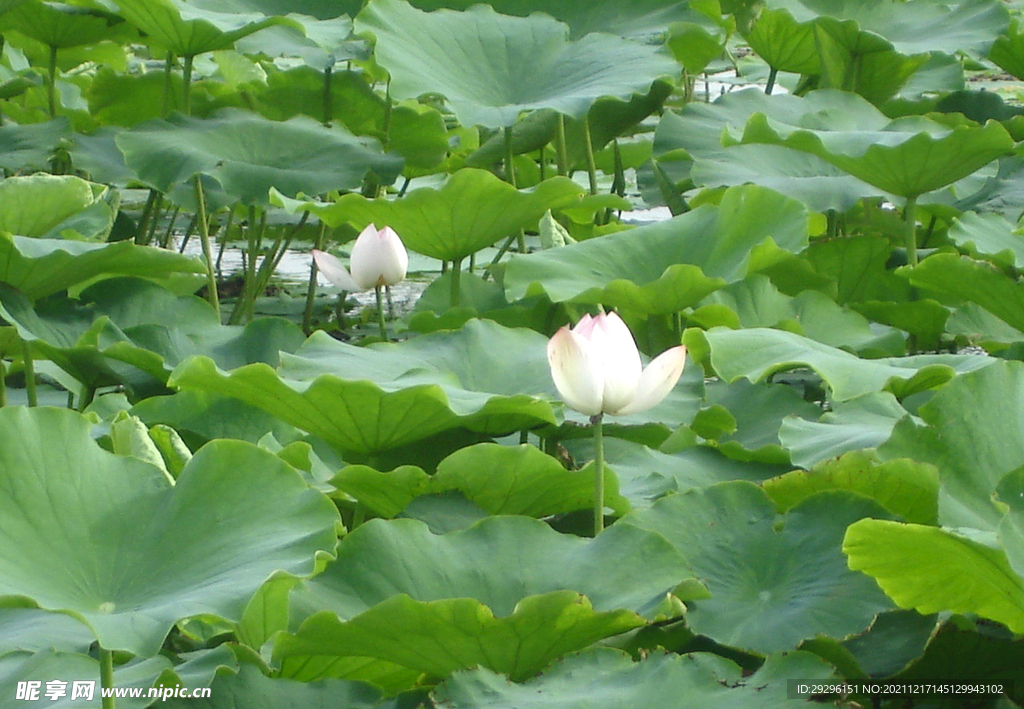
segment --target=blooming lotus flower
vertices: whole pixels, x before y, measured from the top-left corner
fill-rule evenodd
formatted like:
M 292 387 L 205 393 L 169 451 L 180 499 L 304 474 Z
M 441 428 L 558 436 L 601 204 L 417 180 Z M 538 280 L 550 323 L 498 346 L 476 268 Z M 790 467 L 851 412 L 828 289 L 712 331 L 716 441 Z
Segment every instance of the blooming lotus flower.
M 563 327 L 550 339 L 547 349 L 553 380 L 566 405 L 579 412 L 591 416 L 603 414 L 626 415 L 646 410 L 661 402 L 676 384 L 684 368 L 686 347 L 678 346 L 667 350 L 643 368 L 639 352 L 629 329 L 617 314 L 613 312 L 594 317 L 587 315 L 573 328 Z
M 314 249 L 311 253 L 320 271 L 332 284 L 346 291 L 361 291 L 399 283 L 405 278 L 408 265 L 408 255 L 404 245 L 394 230 L 389 227 L 377 230 L 374 224 L 369 224 L 359 235 L 352 249 L 350 259 L 351 275 L 339 259 L 328 253 Z

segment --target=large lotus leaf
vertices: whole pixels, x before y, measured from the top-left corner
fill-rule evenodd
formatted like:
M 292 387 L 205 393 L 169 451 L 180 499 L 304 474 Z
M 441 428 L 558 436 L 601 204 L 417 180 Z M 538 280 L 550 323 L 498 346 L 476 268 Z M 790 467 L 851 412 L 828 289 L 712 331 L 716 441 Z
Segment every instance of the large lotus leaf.
M 541 0 L 494 0 L 489 3 L 500 14 L 524 17 L 537 12 L 543 12 L 568 25 L 571 37 L 575 39 L 593 32 L 612 32 L 624 37 L 632 37 L 662 33 L 670 23 L 687 20 L 693 11 L 671 0 L 635 0 L 627 4 L 619 0 L 567 0 L 554 4 Z M 476 4 L 476 0 L 412 0 L 411 4 L 419 9 L 429 11 L 445 8 L 456 10 L 465 10 Z
M 25 177 L 11 177 L 0 183 L 0 231 L 27 237 L 59 237 L 63 222 L 100 201 L 106 196 L 109 188 L 71 176 L 61 176 L 39 174 Z M 83 236 L 102 236 L 106 235 L 83 234 Z
M 799 23 L 815 22 L 850 51 L 860 53 L 882 50 L 890 46 L 907 55 L 935 52 L 954 54 L 962 52 L 983 55 L 994 39 L 1008 24 L 1008 14 L 1000 3 L 987 1 L 969 1 L 954 5 L 926 0 L 909 3 L 890 0 L 770 0 L 768 7 L 787 11 Z
M 682 557 L 658 535 L 624 526 L 613 526 L 593 540 L 559 534 L 540 521 L 519 517 L 488 517 L 466 530 L 440 536 L 431 534 L 425 524 L 410 520 L 373 520 L 355 530 L 340 543 L 338 559 L 294 598 L 297 609 L 321 611 L 305 619 L 296 634 L 279 637 L 274 653 L 286 675 L 309 656 L 376 657 L 438 676 L 477 665 L 518 678 L 528 677 L 559 656 L 645 623 L 643 618 L 676 613 L 666 599 L 674 587 L 692 576 Z
M 100 244 L 65 240 L 43 239 L 13 236 L 0 231 L 0 281 L 20 290 L 28 298 L 34 300 L 103 277 L 126 275 L 158 280 L 167 279 L 175 275 L 205 273 L 205 267 L 199 260 L 160 249 L 136 245 L 128 241 Z
M 210 359 L 200 358 L 185 362 L 172 374 L 171 383 L 177 387 L 206 390 L 239 398 L 327 441 L 341 449 L 359 452 L 379 452 L 461 426 L 483 433 L 497 435 L 556 421 L 550 404 L 537 398 L 556 399 L 545 354 L 546 338 L 531 330 L 506 328 L 487 321 L 471 321 L 457 332 L 442 331 L 397 344 L 377 345 L 365 348 L 340 343 L 325 334 L 314 335 L 293 355 L 284 356 L 279 374 L 265 365 L 250 365 L 228 373 L 218 371 Z
M 1024 579 L 1010 567 L 1005 552 L 981 540 L 935 527 L 882 520 L 861 520 L 849 528 L 843 546 L 851 568 L 871 575 L 893 600 L 902 607 L 915 609 L 922 613 L 945 611 L 972 613 L 1004 623 L 1015 633 L 1024 632 Z
M 1017 330 L 1024 330 L 1024 287 L 1015 279 L 1008 276 L 990 264 L 954 254 L 936 254 L 924 260 L 917 266 L 907 271 L 912 285 L 937 293 L 945 300 L 953 298 L 977 304 Z
M 988 56 L 991 61 L 1014 76 L 1019 78 L 1024 75 L 1024 35 L 1018 21 L 1014 21 L 1007 30 L 1006 34 L 999 36 L 992 45 Z
M 24 125 L 14 125 L 8 124 L 0 127 L 0 167 L 18 171 L 45 170 L 50 168 L 50 160 L 54 152 L 64 139 L 69 138 L 71 134 L 69 121 L 62 117 L 43 123 Z
M 368 684 L 341 680 L 329 680 L 307 683 L 286 679 L 273 679 L 264 675 L 254 665 L 242 665 L 236 673 L 221 673 L 213 681 L 209 698 L 169 699 L 160 703 L 169 709 L 236 709 L 241 706 L 250 709 L 352 709 L 389 709 L 398 705 L 393 702 L 384 702 L 378 689 Z
M 174 367 L 189 356 L 200 354 L 210 355 L 220 367 L 231 368 L 255 362 L 278 365 L 278 351 L 295 351 L 304 340 L 304 334 L 294 325 L 283 318 L 260 318 L 243 326 L 221 326 L 217 313 L 204 301 L 194 296 L 180 296 L 147 281 L 117 278 L 105 280 L 83 291 L 78 302 L 55 296 L 33 304 L 18 292 L 0 286 L 0 314 L 17 328 L 22 340 L 34 342 L 35 349 L 80 381 L 92 387 L 133 382 L 133 374 L 117 363 L 125 363 L 163 384 Z
M 282 17 L 268 17 L 259 12 L 218 11 L 201 8 L 198 3 L 188 3 L 181 0 L 115 0 L 123 16 L 142 31 L 153 43 L 178 56 L 193 56 L 207 52 L 232 48 L 234 41 L 272 25 L 292 21 Z
M 455 172 L 440 189 L 418 188 L 399 200 L 369 199 L 357 194 L 344 195 L 332 204 L 286 200 L 275 194 L 274 200 L 294 211 L 308 210 L 332 226 L 347 222 L 361 231 L 368 224 L 387 224 L 399 234 L 407 248 L 422 254 L 444 260 L 461 259 L 525 228 L 534 229 L 546 211 L 569 206 L 578 201 L 584 190 L 565 176 L 547 179 L 532 190 L 519 190 L 485 170 L 465 168 Z
M 1000 214 L 967 212 L 960 216 L 948 231 L 949 238 L 968 253 L 974 256 L 982 255 L 989 257 L 998 262 L 1011 265 L 1018 269 L 1024 268 L 1024 236 L 1015 231 L 1015 227 Z
M 962 376 L 951 382 L 916 412 L 927 425 L 918 425 L 909 419 L 896 426 L 892 438 L 878 450 L 884 458 L 905 457 L 935 465 L 940 470 L 940 522 L 947 526 L 992 529 L 999 523 L 1002 512 L 991 498 L 1003 476 L 1024 465 L 1024 417 L 1018 404 L 1024 394 L 1024 367 L 1021 363 L 996 360 L 997 364 Z
M 41 607 L 70 613 L 90 625 L 102 646 L 148 656 L 156 653 L 174 622 L 198 614 L 214 614 L 235 619 L 258 586 L 277 568 L 297 574 L 312 573 L 315 554 L 333 551 L 338 517 L 334 506 L 320 493 L 310 490 L 295 471 L 268 452 L 240 442 L 220 441 L 205 446 L 186 466 L 173 489 L 157 467 L 102 451 L 91 439 L 89 420 L 67 410 L 8 408 L 0 410 L 0 473 L 4 478 L 0 532 L 5 550 L 0 585 L 1 594 L 29 598 Z
M 539 14 L 524 18 L 499 15 L 489 6 L 477 5 L 461 13 L 443 9 L 427 14 L 399 0 L 374 0 L 357 16 L 356 31 L 369 31 L 376 36 L 375 57 L 391 74 L 390 93 L 397 98 L 414 98 L 427 93 L 443 93 L 463 126 L 484 125 L 493 129 L 513 125 L 522 111 L 549 108 L 580 119 L 595 100 L 603 96 L 627 97 L 636 92 L 645 92 L 656 78 L 677 74 L 679 65 L 653 47 L 596 32 L 570 43 L 565 25 Z
M 785 475 L 763 482 L 763 488 L 783 513 L 811 495 L 822 490 L 850 490 L 874 499 L 891 512 L 909 521 L 922 524 L 935 524 L 937 520 L 939 481 L 935 466 L 906 459 L 897 459 L 882 463 L 862 452 L 851 452 L 816 466 L 810 471 L 793 471 Z
M 814 421 L 794 416 L 784 421 L 779 431 L 779 437 L 784 447 L 788 450 L 795 465 L 808 469 L 819 463 L 851 451 L 877 447 L 889 439 L 896 424 L 909 414 L 890 392 L 883 391 L 864 394 L 846 401 L 836 402 L 831 409 Z
M 787 10 L 766 8 L 761 11 L 751 28 L 743 35 L 752 50 L 774 70 L 812 75 L 820 73 L 819 44 L 813 24 L 797 22 Z
M 940 386 L 959 374 L 993 365 L 994 359 L 972 355 L 923 355 L 874 359 L 861 359 L 850 353 L 789 332 L 762 328 L 739 330 L 715 328 L 706 332 L 690 328 L 684 335 L 684 341 L 696 361 L 709 361 L 711 367 L 724 381 L 731 382 L 744 377 L 753 382 L 764 380 L 779 372 L 805 367 L 814 370 L 830 388 L 831 398 L 836 401 L 843 401 L 884 389 L 893 392 L 899 398 Z
M 983 126 L 961 125 L 951 129 L 924 118 L 910 117 L 895 120 L 881 130 L 857 128 L 808 130 L 778 123 L 762 114 L 754 114 L 743 132 L 742 142 L 777 144 L 814 154 L 869 184 L 899 197 L 917 197 L 957 181 L 1013 149 L 1014 141 L 1001 124 L 991 120 Z
M 378 516 L 395 517 L 415 498 L 424 495 L 457 491 L 490 514 L 512 514 L 538 518 L 592 508 L 594 495 L 592 471 L 567 471 L 558 460 L 529 445 L 510 447 L 487 442 L 459 449 L 439 463 L 435 474 L 430 476 L 416 466 L 403 466 L 386 474 L 365 466 L 356 465 L 343 468 L 331 481 L 341 491 L 353 497 Z M 628 511 L 629 503 L 618 495 L 618 483 L 613 473 L 609 470 L 606 474 L 605 505 L 611 507 L 620 515 Z
M 93 634 L 87 626 L 71 616 L 27 607 L 2 607 L 0 611 L 0 635 L 3 639 L 0 643 L 0 656 L 13 651 L 34 652 L 50 648 L 60 651 L 86 653 L 94 640 Z
M 672 707 L 714 707 L 722 709 L 794 709 L 807 706 L 806 697 L 790 697 L 788 680 L 797 677 L 811 681 L 829 681 L 833 669 L 812 654 L 801 652 L 769 657 L 756 673 L 748 676 L 730 661 L 709 653 L 680 655 L 658 652 L 634 662 L 624 653 L 601 647 L 559 661 L 539 676 L 518 684 L 485 669 L 457 672 L 434 691 L 434 697 L 447 709 L 564 709 L 569 706 L 602 709 Z
M 226 13 L 237 13 L 246 12 L 261 13 L 268 16 L 294 14 L 300 15 L 296 20 L 306 27 L 309 16 L 325 22 L 345 15 L 352 16 L 362 7 L 362 0 L 193 0 L 192 4 L 208 10 L 213 10 Z
M 728 189 L 718 207 L 704 206 L 673 219 L 555 249 L 510 259 L 503 279 L 509 301 L 544 293 L 554 302 L 601 303 L 610 307 L 622 307 L 644 315 L 673 313 L 694 304 L 713 291 L 775 261 L 779 250 L 798 252 L 807 245 L 807 213 L 802 204 L 769 190 L 751 185 Z
M 0 24 L 5 29 L 13 29 L 50 47 L 61 49 L 96 43 L 113 36 L 118 32 L 116 26 L 120 19 L 115 15 L 99 8 L 35 0 L 28 0 L 3 15 Z
M 116 142 L 124 153 L 126 162 L 142 181 L 165 193 L 200 172 L 214 177 L 230 195 L 245 202 L 266 204 L 271 186 L 288 195 L 357 189 L 369 171 L 375 173 L 385 182 L 391 182 L 401 169 L 401 158 L 380 153 L 379 148 L 338 128 L 328 129 L 308 118 L 300 117 L 284 122 L 271 121 L 242 111 L 227 110 L 210 119 L 195 119 L 177 114 L 166 120 L 147 122 L 117 135 Z
M 169 426 L 184 436 L 191 434 L 200 437 L 200 444 L 219 438 L 237 439 L 256 444 L 269 433 L 278 441 L 292 441 L 300 435 L 297 430 L 267 412 L 230 397 L 225 397 L 202 391 L 184 391 L 168 396 L 150 396 L 131 408 L 130 413 L 152 427 L 160 423 Z
M 1000 502 L 1009 508 L 998 528 L 998 537 L 1007 555 L 1010 565 L 1018 575 L 1024 577 L 1024 468 L 1019 468 L 1003 478 L 997 489 L 997 496 Z
M 891 606 L 872 580 L 848 570 L 839 546 L 848 525 L 866 516 L 887 518 L 889 514 L 875 502 L 848 492 L 821 492 L 791 508 L 779 526 L 774 505 L 761 488 L 747 482 L 731 482 L 666 497 L 647 510 L 631 513 L 615 526 L 634 525 L 660 533 L 686 556 L 696 575 L 707 586 L 712 598 L 691 602 L 687 615 L 689 628 L 720 643 L 762 653 L 794 649 L 803 640 L 821 634 L 838 639 L 865 629 L 876 614 Z

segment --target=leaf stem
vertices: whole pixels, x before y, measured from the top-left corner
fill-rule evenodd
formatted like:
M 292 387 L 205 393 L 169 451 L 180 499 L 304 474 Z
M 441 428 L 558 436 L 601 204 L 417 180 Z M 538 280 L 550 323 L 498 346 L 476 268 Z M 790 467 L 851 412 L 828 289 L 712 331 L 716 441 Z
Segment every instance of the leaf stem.
M 58 49 L 56 45 L 49 45 L 49 60 L 48 64 L 49 78 L 47 89 L 47 97 L 49 114 L 51 118 L 55 118 L 57 114 L 56 109 L 56 87 L 55 85 L 57 73 L 57 53 Z
M 505 171 L 506 181 L 514 187 L 517 187 L 516 173 L 513 160 L 514 156 L 513 143 L 513 130 L 512 126 L 505 126 L 503 132 L 504 137 L 505 159 Z
M 311 265 L 304 310 L 302 328 L 304 333 L 308 336 L 311 332 L 312 317 L 315 299 L 318 269 L 314 259 Z M 322 250 L 327 228 L 327 224 L 321 220 L 320 225 L 315 241 L 314 249 Z
M 333 66 L 327 66 L 324 70 L 323 97 L 323 122 L 325 126 L 329 126 L 333 119 L 333 105 L 332 88 Z
M 183 81 L 182 104 L 182 112 L 186 115 L 190 115 L 190 96 L 191 82 L 193 67 L 194 55 L 185 55 L 183 58 Z
M 598 194 L 596 167 L 589 120 L 589 114 L 583 118 L 584 141 L 586 153 L 590 193 L 592 195 Z
M 378 325 L 379 323 L 381 337 L 383 341 L 388 341 L 388 338 L 385 319 L 385 314 L 382 293 L 382 286 L 376 284 L 375 289 L 375 293 L 378 315 Z
M 112 651 L 99 647 L 101 688 L 113 690 L 114 686 L 113 655 Z M 106 692 L 102 699 L 102 709 L 115 709 L 115 700 L 113 692 Z
M 34 362 L 31 350 L 31 346 L 28 341 L 22 340 L 23 370 L 25 378 L 26 392 L 28 406 L 33 407 L 38 406 L 38 398 L 35 377 Z
M 593 430 L 595 450 L 594 469 L 594 495 L 593 504 L 594 536 L 598 535 L 604 528 L 604 455 L 603 432 L 603 412 L 590 418 Z
M 559 112 L 557 123 L 556 143 L 557 161 L 557 168 L 559 176 L 567 176 L 569 171 L 568 156 L 567 151 L 565 129 L 565 116 Z
M 768 78 L 765 89 L 765 95 L 771 95 L 774 87 L 778 71 L 777 67 L 770 67 L 770 70 Z
M 214 260 L 211 247 L 205 195 L 200 174 L 195 174 L 194 181 L 198 213 L 197 216 L 203 254 L 206 264 L 208 287 L 208 300 L 220 320 L 220 310 L 218 288 Z
M 451 272 L 450 307 L 457 307 L 460 303 L 460 280 L 462 259 L 458 258 L 453 261 Z
M 916 236 L 916 215 L 917 195 L 907 197 L 904 213 L 905 227 L 905 241 L 907 252 L 908 264 L 915 267 L 918 263 L 918 258 Z

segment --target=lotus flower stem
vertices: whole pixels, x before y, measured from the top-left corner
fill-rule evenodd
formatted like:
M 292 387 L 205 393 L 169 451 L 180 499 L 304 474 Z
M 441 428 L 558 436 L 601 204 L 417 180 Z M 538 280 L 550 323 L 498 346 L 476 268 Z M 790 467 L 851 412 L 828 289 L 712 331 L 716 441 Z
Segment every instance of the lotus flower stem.
M 461 268 L 462 258 L 454 260 L 452 265 L 451 274 L 450 303 L 451 307 L 457 307 L 460 303 L 460 284 Z
M 57 73 L 57 46 L 51 45 L 49 48 L 49 62 L 48 66 L 49 74 L 49 79 L 47 87 L 47 95 L 48 107 L 50 118 L 55 118 L 57 114 L 56 107 L 56 87 L 55 85 Z
M 594 526 L 594 535 L 596 536 L 604 529 L 604 456 L 603 433 L 603 412 L 591 417 L 595 447 L 594 470 L 594 497 L 593 504 Z
M 30 342 L 24 341 L 22 343 L 23 369 L 25 378 L 26 392 L 28 406 L 33 407 L 38 406 L 38 401 L 35 377 L 34 362 L 32 355 Z
M 206 264 L 208 291 L 208 300 L 220 320 L 220 310 L 218 288 L 212 251 L 210 241 L 205 195 L 202 185 L 201 177 L 198 173 L 194 178 L 197 207 L 196 217 L 198 222 L 203 254 Z
M 387 333 L 382 293 L 382 286 L 378 285 L 375 288 L 375 292 L 378 315 L 378 322 L 382 340 L 387 341 L 389 340 Z
M 593 147 L 589 120 L 589 116 L 585 116 L 583 120 L 584 138 L 584 144 L 586 152 L 590 194 L 595 196 L 598 192 L 596 166 Z
M 905 241 L 907 252 L 908 264 L 915 267 L 918 263 L 918 259 L 916 237 L 916 208 L 917 196 L 907 196 L 904 212 L 905 228 Z
M 315 296 L 317 281 L 318 267 L 314 259 L 311 265 L 302 324 L 303 331 L 308 335 L 311 333 L 312 315 L 315 301 Z M 321 220 L 320 225 L 315 241 L 315 248 L 322 251 L 327 228 L 327 224 Z
M 113 656 L 112 651 L 100 647 L 99 652 L 100 658 L 100 684 L 103 689 L 112 689 L 114 685 Z M 111 691 L 108 696 L 103 696 L 102 701 L 102 709 L 115 709 L 115 699 Z
M 392 296 L 391 285 L 384 285 L 384 291 L 386 296 L 388 307 L 388 320 L 395 320 L 395 311 Z
M 557 122 L 556 145 L 558 174 L 561 176 L 567 176 L 569 171 L 565 132 L 565 118 L 563 114 L 559 113 Z

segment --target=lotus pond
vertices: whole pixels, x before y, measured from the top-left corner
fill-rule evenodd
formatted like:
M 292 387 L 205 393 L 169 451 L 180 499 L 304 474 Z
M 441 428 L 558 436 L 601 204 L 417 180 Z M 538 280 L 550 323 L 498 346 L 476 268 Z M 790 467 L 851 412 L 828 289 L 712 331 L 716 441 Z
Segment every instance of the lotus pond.
M 1024 705 L 1024 126 L 1015 77 L 1024 78 L 1022 6 L 997 0 L 495 0 L 488 6 L 457 0 L 0 0 L 0 707 L 507 708 L 1011 707 Z M 210 688 L 204 699 L 101 696 L 101 689 Z M 629 213 L 654 208 L 667 217 L 639 224 Z

